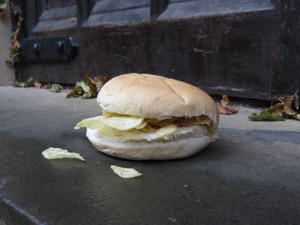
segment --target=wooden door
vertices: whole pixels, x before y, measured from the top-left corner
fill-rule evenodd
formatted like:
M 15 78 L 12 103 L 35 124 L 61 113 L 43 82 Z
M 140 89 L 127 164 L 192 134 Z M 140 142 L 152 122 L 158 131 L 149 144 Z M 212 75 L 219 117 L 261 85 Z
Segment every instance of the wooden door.
M 242 98 L 269 99 L 278 94 L 293 94 L 300 86 L 300 64 L 299 51 L 300 43 L 299 39 L 300 31 L 299 16 L 300 2 L 295 0 L 132 0 L 22 0 L 11 0 L 14 4 L 13 15 L 15 21 L 20 14 L 25 18 L 20 38 L 22 58 L 16 65 L 16 78 L 23 80 L 31 76 L 41 81 L 74 84 L 85 74 L 92 76 L 101 75 L 116 76 L 120 74 L 133 72 L 157 74 L 182 80 L 193 84 L 205 90 L 211 95 L 220 95 L 225 94 Z

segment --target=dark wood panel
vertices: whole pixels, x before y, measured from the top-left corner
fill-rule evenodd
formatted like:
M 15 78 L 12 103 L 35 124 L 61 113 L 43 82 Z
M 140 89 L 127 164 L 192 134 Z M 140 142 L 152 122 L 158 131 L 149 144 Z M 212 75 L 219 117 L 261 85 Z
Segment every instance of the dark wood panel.
M 274 16 L 272 12 L 262 12 L 260 16 L 244 15 L 238 20 L 233 16 L 170 23 L 159 23 L 141 27 L 117 29 L 112 32 L 96 30 L 86 31 L 87 37 L 82 40 L 83 54 L 93 56 L 99 52 L 97 59 L 82 60 L 83 66 L 92 71 L 97 71 L 114 75 L 121 73 L 134 71 L 141 72 L 150 72 L 172 77 L 193 83 L 216 94 L 232 92 L 241 95 L 248 95 L 253 92 L 253 97 L 267 97 L 271 87 L 270 80 L 272 76 L 272 59 L 268 56 L 272 51 L 274 40 L 272 31 L 275 27 L 270 26 L 270 22 Z M 92 41 L 89 36 L 93 37 L 97 41 Z M 262 17 L 264 22 L 260 22 Z
M 271 88 L 272 66 L 272 58 L 269 57 L 272 51 L 274 43 L 273 31 L 274 27 L 270 25 L 275 13 L 266 11 L 254 15 L 250 14 L 241 15 L 237 21 L 234 15 L 216 18 L 208 18 L 190 21 L 167 22 L 160 22 L 152 24 L 111 28 L 96 27 L 93 29 L 83 28 L 79 36 L 80 55 L 69 67 L 67 74 L 55 73 L 56 69 L 65 67 L 65 64 L 57 65 L 55 69 L 49 68 L 52 64 L 42 65 L 34 65 L 42 70 L 52 71 L 50 80 L 67 82 L 71 81 L 75 82 L 84 73 L 95 74 L 107 74 L 113 76 L 128 72 L 146 72 L 160 74 L 189 82 L 207 90 L 212 94 L 230 93 L 232 95 L 257 98 L 269 98 Z
M 272 56 L 275 64 L 274 69 L 274 75 L 272 81 L 272 91 L 273 95 L 294 94 L 297 89 L 300 89 L 300 19 L 300 1 L 290 0 L 285 0 L 287 1 L 282 1 L 278 8 L 279 16 L 275 18 L 277 24 L 276 28 L 276 32 L 277 42 L 274 49 L 274 53 Z
M 42 81 L 69 83 L 73 84 L 86 73 L 92 75 L 108 75 L 113 76 L 129 72 L 143 72 L 154 73 L 190 82 L 204 89 L 209 93 L 218 95 L 223 94 L 245 98 L 269 99 L 278 94 L 289 94 L 299 88 L 300 78 L 298 74 L 300 70 L 299 41 L 300 32 L 299 17 L 300 2 L 289 0 L 274 1 L 264 0 L 233 1 L 209 0 L 188 1 L 176 0 L 158 0 L 144 1 L 132 1 L 126 0 L 122 4 L 110 6 L 113 0 L 77 0 L 76 9 L 70 15 L 75 16 L 75 20 L 65 11 L 64 18 L 55 17 L 65 8 L 58 8 L 53 11 L 44 9 L 35 24 L 32 15 L 29 19 L 29 30 L 34 28 L 34 36 L 43 37 L 59 35 L 73 35 L 78 39 L 79 51 L 75 59 L 70 61 L 53 63 L 49 62 L 23 64 L 19 75 L 24 79 L 29 76 L 33 76 Z M 43 5 L 35 4 L 36 8 L 43 8 Z M 70 21 L 76 22 L 71 26 L 67 26 Z M 75 7 L 70 4 L 67 8 Z M 39 27 L 44 29 L 35 29 Z

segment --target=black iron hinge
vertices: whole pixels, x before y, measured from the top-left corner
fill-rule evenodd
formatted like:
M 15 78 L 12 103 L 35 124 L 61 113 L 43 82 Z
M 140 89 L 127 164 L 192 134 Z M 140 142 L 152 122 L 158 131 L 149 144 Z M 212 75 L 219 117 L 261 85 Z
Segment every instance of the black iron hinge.
M 73 36 L 57 36 L 55 37 L 51 37 L 35 38 L 25 39 L 21 45 L 21 51 L 22 59 L 26 62 L 40 62 L 61 61 L 67 61 L 73 59 L 77 54 L 79 46 L 78 47 L 77 39 Z

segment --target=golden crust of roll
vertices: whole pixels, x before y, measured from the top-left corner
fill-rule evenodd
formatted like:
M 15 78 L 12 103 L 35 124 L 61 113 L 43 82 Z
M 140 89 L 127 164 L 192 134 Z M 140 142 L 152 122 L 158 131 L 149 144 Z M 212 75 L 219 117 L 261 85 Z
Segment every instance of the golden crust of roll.
M 137 116 L 145 118 L 151 118 L 161 120 L 174 117 L 196 117 L 204 115 L 210 118 L 213 123 L 213 131 L 217 128 L 219 120 L 219 114 L 214 100 L 205 92 L 194 86 L 184 82 L 160 76 L 149 74 L 143 74 L 131 73 L 118 76 L 112 79 L 105 84 L 100 91 L 97 98 L 97 102 L 103 110 L 107 112 L 133 116 Z

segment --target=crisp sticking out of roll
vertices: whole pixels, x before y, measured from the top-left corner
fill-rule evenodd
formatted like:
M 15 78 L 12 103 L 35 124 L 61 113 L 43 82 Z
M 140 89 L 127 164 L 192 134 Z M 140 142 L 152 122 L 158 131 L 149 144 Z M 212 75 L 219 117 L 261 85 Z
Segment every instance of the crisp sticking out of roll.
M 214 134 L 218 126 L 219 116 L 216 104 L 210 96 L 198 88 L 189 84 L 176 80 L 155 75 L 131 73 L 118 76 L 112 79 L 105 84 L 100 91 L 97 98 L 98 103 L 102 109 L 102 116 L 98 116 L 93 118 L 85 119 L 78 123 L 75 128 L 87 127 L 87 137 L 98 150 L 104 153 L 121 158 L 137 160 L 162 160 L 184 158 L 192 155 L 200 151 L 208 145 L 214 138 Z

